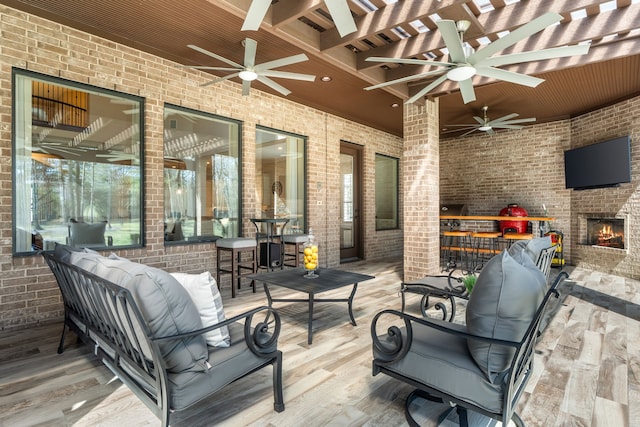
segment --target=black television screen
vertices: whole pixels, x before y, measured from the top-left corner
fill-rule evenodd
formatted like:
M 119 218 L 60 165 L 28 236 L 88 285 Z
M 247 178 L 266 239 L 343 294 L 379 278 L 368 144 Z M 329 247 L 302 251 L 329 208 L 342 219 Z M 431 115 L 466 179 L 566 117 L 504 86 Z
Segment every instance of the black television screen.
M 564 155 L 565 167 L 565 178 L 566 188 L 581 189 L 608 187 L 631 181 L 631 167 L 630 136 L 626 136 L 574 149 L 565 151 Z

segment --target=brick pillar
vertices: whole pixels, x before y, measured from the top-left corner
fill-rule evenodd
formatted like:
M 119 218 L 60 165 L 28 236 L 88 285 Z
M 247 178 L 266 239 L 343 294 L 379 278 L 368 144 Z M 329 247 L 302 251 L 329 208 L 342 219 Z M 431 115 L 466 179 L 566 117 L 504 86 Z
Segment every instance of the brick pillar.
M 426 101 L 425 105 L 404 105 L 404 148 L 402 166 L 403 171 L 404 207 L 404 281 L 416 280 L 428 274 L 437 274 L 439 269 L 439 128 L 438 99 Z

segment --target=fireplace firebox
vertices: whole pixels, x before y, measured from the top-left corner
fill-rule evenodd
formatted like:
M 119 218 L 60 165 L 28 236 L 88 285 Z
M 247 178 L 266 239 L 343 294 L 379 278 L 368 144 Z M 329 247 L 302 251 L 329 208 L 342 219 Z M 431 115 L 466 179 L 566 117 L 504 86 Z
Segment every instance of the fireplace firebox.
M 587 218 L 587 244 L 595 246 L 599 246 L 620 249 L 625 249 L 625 220 L 618 218 Z

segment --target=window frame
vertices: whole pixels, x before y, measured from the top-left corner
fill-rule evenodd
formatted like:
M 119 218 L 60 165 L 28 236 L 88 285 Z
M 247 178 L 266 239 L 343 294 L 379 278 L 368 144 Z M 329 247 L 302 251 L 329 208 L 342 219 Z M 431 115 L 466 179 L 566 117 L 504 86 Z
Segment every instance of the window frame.
M 400 228 L 400 159 L 396 157 L 380 153 L 375 153 L 375 183 L 376 191 L 374 203 L 375 211 L 375 227 L 376 231 L 399 230 Z M 378 175 L 377 170 L 379 158 L 394 160 L 396 165 L 395 176 L 395 202 L 396 210 L 395 225 L 388 227 L 380 227 L 378 221 L 378 199 L 379 195 L 377 189 Z
M 262 131 L 284 135 L 290 137 L 302 139 L 303 157 L 304 177 L 303 196 L 302 194 L 304 223 L 300 231 L 302 234 L 307 233 L 309 228 L 308 205 L 309 172 L 308 151 L 308 145 L 309 137 L 305 135 L 261 125 L 256 125 L 255 131 L 257 136 L 257 132 Z M 256 151 L 254 169 L 257 168 L 257 153 L 258 145 L 256 141 L 254 151 Z M 291 224 L 287 224 L 286 229 L 290 229 Z
M 243 158 L 242 154 L 243 148 L 243 132 L 244 122 L 240 120 L 174 104 L 166 102 L 163 105 L 163 117 L 167 108 L 177 111 L 182 112 L 229 123 L 237 126 L 238 140 L 238 152 L 237 156 L 238 166 L 238 219 L 238 236 L 227 236 L 230 237 L 243 237 L 243 228 L 242 224 L 243 214 L 243 202 L 242 198 L 243 180 L 243 170 L 242 172 Z M 190 245 L 204 243 L 211 243 L 216 241 L 216 238 L 209 238 L 205 236 L 193 236 L 193 238 L 174 241 L 168 241 L 163 239 L 165 246 L 169 246 Z M 163 183 L 162 187 L 163 191 L 163 213 L 165 208 L 164 189 L 164 178 L 165 142 L 163 136 Z M 163 118 L 163 132 L 165 130 Z
M 39 255 L 39 251 L 16 251 L 17 235 L 16 211 L 17 207 L 15 199 L 17 192 L 17 174 L 16 167 L 17 119 L 18 97 L 22 95 L 17 92 L 17 78 L 22 77 L 55 85 L 63 85 L 75 89 L 107 96 L 125 99 L 133 102 L 137 102 L 139 106 L 139 156 L 138 160 L 139 176 L 139 209 L 140 213 L 139 224 L 140 236 L 137 244 L 110 246 L 97 249 L 118 249 L 141 248 L 146 246 L 145 234 L 145 124 L 145 98 L 135 95 L 71 80 L 15 67 L 12 67 L 11 87 L 12 91 L 11 112 L 12 116 L 11 129 L 11 160 L 12 194 L 11 198 L 12 206 L 12 256 L 19 257 Z M 54 249 L 43 248 L 43 251 L 49 252 Z

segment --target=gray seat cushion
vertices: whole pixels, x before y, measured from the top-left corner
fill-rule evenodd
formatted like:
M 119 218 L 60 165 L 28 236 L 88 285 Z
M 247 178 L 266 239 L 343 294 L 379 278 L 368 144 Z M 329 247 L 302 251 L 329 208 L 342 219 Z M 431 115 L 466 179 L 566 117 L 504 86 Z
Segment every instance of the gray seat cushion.
M 182 410 L 246 374 L 263 365 L 269 359 L 257 356 L 247 348 L 244 338 L 243 323 L 234 323 L 229 326 L 231 341 L 231 346 L 227 348 L 220 348 L 209 346 L 208 362 L 213 367 L 205 373 L 188 371 L 168 374 L 171 393 L 170 400 L 170 408 L 177 410 Z
M 405 357 L 384 367 L 423 384 L 430 385 L 434 388 L 442 390 L 460 399 L 495 412 L 500 412 L 502 405 L 502 394 L 500 386 L 491 383 L 472 357 L 467 345 L 467 340 L 463 337 L 448 334 L 439 330 L 414 323 L 413 328 L 413 340 L 409 350 Z M 466 330 L 465 326 L 432 319 L 428 319 L 432 322 L 439 323 L 450 329 Z M 381 357 L 374 352 L 374 357 Z
M 522 339 L 545 295 L 546 279 L 542 273 L 528 256 L 520 254 L 517 260 L 506 251 L 492 258 L 480 273 L 470 297 L 466 312 L 466 323 L 468 332 L 475 335 L 517 342 Z M 508 368 L 514 353 L 513 348 L 486 343 L 470 339 L 467 343 L 470 353 L 482 371 L 486 374 L 488 379 L 493 382 L 499 374 Z

